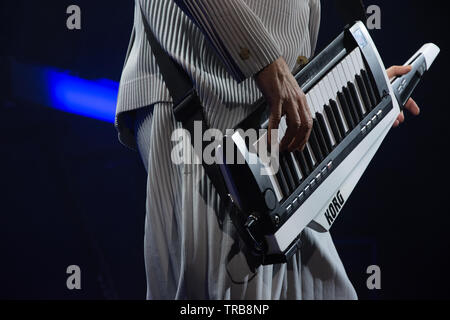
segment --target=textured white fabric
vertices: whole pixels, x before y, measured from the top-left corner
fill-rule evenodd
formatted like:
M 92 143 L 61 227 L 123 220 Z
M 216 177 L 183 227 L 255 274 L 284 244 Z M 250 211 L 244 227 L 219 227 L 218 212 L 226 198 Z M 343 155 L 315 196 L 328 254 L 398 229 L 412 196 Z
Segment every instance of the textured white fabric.
M 159 102 L 171 102 L 171 98 L 163 82 L 146 37 L 140 10 L 142 9 L 152 30 L 164 49 L 184 68 L 191 77 L 202 101 L 210 126 L 222 129 L 231 127 L 253 111 L 249 106 L 262 95 L 250 75 L 256 73 L 260 69 L 282 55 L 291 68 L 295 68 L 298 56 L 310 57 L 314 51 L 320 19 L 320 2 L 316 0 L 285 0 L 281 1 L 265 0 L 206 0 L 186 1 L 192 3 L 215 3 L 210 12 L 204 11 L 204 16 L 196 16 L 199 25 L 207 25 L 211 18 L 221 12 L 228 12 L 221 16 L 220 22 L 212 25 L 217 29 L 215 41 L 206 36 L 182 10 L 171 0 L 136 0 L 134 25 L 129 47 L 120 83 L 115 122 L 121 142 L 132 149 L 136 148 L 133 129 L 128 118 L 133 115 L 133 110 Z M 241 60 L 238 53 L 224 44 L 232 42 L 227 36 L 236 41 L 235 51 L 243 47 L 249 49 L 249 60 Z M 233 18 L 233 11 L 238 12 L 246 11 L 247 16 L 253 16 L 254 24 L 249 24 L 247 20 Z M 221 55 L 224 51 L 223 47 L 228 47 L 229 54 Z M 263 42 L 255 42 L 263 35 Z M 245 70 L 239 70 L 243 65 L 247 66 Z M 228 35 L 222 39 L 219 34 Z M 245 79 L 237 75 L 245 75 Z
M 242 254 L 238 254 L 229 262 L 227 257 L 237 237 L 226 212 L 222 208 L 219 197 L 199 165 L 173 165 L 170 156 L 174 144 L 170 138 L 174 129 L 181 126 L 174 120 L 171 100 L 152 55 L 145 36 L 140 12 L 141 8 L 162 45 L 191 76 L 201 99 L 210 126 L 221 129 L 231 128 L 252 111 L 251 105 L 261 94 L 250 76 L 282 54 L 290 67 L 294 69 L 298 55 L 310 57 L 314 51 L 320 19 L 320 5 L 318 0 L 219 0 L 178 1 L 193 10 L 185 13 L 172 0 L 136 0 L 134 29 L 121 80 L 116 115 L 116 123 L 120 141 L 129 147 L 138 150 L 148 174 L 147 187 L 145 238 L 145 259 L 148 285 L 147 298 L 152 299 L 353 299 L 356 295 L 328 233 L 320 234 L 308 229 L 304 232 L 302 248 L 287 264 L 259 267 L 255 275 L 249 270 Z M 250 57 L 239 62 L 239 43 L 249 47 Z M 232 43 L 231 33 L 224 33 L 232 24 L 235 28 L 237 45 Z M 255 40 L 260 35 L 269 43 L 259 43 Z M 236 11 L 248 19 L 236 19 Z M 193 6 L 203 6 L 197 14 Z M 135 118 L 135 127 L 131 122 Z
M 179 124 L 174 120 L 170 103 L 162 103 L 138 110 L 136 125 L 138 149 L 148 173 L 146 206 L 147 210 L 145 229 L 145 258 L 147 278 L 147 299 L 356 299 L 356 294 L 347 276 L 333 243 L 329 233 L 319 233 L 306 228 L 303 234 L 301 250 L 286 264 L 262 266 L 257 269 L 255 275 L 249 270 L 244 257 L 241 253 L 228 262 L 227 257 L 234 242 L 238 237 L 227 214 L 220 208 L 220 200 L 209 181 L 205 177 L 202 167 L 198 165 L 174 165 L 169 158 L 174 145 L 170 138 L 171 133 Z

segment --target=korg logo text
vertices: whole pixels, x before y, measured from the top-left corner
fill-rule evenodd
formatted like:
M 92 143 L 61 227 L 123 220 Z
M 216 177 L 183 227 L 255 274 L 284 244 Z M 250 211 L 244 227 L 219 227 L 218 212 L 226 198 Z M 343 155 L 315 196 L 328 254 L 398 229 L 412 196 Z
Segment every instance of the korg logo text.
M 325 213 L 324 214 L 326 219 L 329 224 L 330 227 L 338 215 L 345 202 L 345 201 L 340 191 L 338 191 L 336 195 L 331 202 L 328 207 Z

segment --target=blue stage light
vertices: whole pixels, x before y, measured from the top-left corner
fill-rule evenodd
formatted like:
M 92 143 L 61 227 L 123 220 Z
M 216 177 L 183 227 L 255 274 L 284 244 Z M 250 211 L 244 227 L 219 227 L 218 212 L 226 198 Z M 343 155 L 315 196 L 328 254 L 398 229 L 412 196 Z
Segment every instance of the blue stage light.
M 14 60 L 11 62 L 12 88 L 13 96 L 20 100 L 51 107 L 56 109 L 97 119 L 109 122 L 114 122 L 119 83 L 108 79 L 89 80 L 81 78 L 66 71 L 50 67 L 33 65 L 20 63 Z
M 47 68 L 46 73 L 49 103 L 51 107 L 64 111 L 90 117 L 109 122 L 114 122 L 118 88 L 119 84 L 113 81 L 105 79 L 95 80 L 90 80 L 84 79 L 62 72 Z

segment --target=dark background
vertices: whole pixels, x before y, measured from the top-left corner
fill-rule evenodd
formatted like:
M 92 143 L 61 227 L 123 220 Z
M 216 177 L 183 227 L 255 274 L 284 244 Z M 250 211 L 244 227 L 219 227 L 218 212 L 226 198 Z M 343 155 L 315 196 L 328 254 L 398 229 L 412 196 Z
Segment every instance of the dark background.
M 0 139 L 1 204 L 0 212 L 0 299 L 144 299 L 146 286 L 143 255 L 143 228 L 144 222 L 146 173 L 137 153 L 128 150 L 119 143 L 112 123 L 60 111 L 27 99 L 28 93 L 38 96 L 12 65 L 57 67 L 85 79 L 107 78 L 119 82 L 133 21 L 133 1 L 31 1 L 17 0 L 0 3 L 1 32 Z M 371 32 L 386 65 L 401 64 L 426 42 L 434 42 L 442 48 L 441 54 L 413 96 L 422 108 L 421 116 L 407 121 L 400 129 L 392 130 L 356 188 L 332 231 L 340 256 L 361 299 L 450 299 L 449 255 L 450 243 L 447 228 L 449 222 L 447 154 L 449 112 L 446 95 L 448 79 L 447 44 L 448 14 L 434 2 L 416 1 L 365 1 L 366 5 L 376 4 L 381 7 L 381 29 Z M 329 1 L 322 1 L 322 20 L 318 49 L 322 48 L 342 30 L 343 26 Z M 73 264 L 80 265 L 82 272 L 82 290 L 69 291 L 66 287 L 66 267 Z M 66 27 L 66 8 L 72 4 L 80 5 L 82 12 L 82 30 L 69 31 Z M 381 290 L 369 291 L 366 286 L 366 267 L 374 264 L 381 267 Z

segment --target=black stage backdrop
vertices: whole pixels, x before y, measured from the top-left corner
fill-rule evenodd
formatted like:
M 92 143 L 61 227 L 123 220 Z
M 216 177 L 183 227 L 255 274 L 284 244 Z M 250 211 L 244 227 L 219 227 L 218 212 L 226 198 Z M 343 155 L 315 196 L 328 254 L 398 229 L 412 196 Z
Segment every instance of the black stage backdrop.
M 118 82 L 133 23 L 133 1 L 34 1 L 14 0 L 1 3 L 1 42 L 0 131 L 1 151 L 0 258 L 0 299 L 144 299 L 146 286 L 143 255 L 146 174 L 138 155 L 119 144 L 112 123 L 46 107 L 44 94 L 29 79 L 29 71 L 44 67 L 70 70 L 71 76 L 87 79 L 105 78 Z M 349 275 L 361 299 L 417 299 L 450 298 L 450 279 L 447 274 L 450 269 L 448 226 L 449 222 L 447 150 L 449 146 L 447 88 L 448 69 L 447 52 L 448 12 L 434 1 L 366 1 L 366 5 L 378 5 L 381 9 L 381 29 L 370 31 L 386 65 L 403 64 L 424 42 L 434 42 L 442 48 L 441 54 L 413 96 L 423 109 L 420 118 L 407 117 L 407 121 L 400 129 L 392 130 L 356 188 L 332 231 L 336 245 Z M 322 48 L 344 28 L 331 1 L 323 1 L 322 19 L 318 49 Z M 82 29 L 69 31 L 66 27 L 66 8 L 73 3 L 81 8 Z M 66 286 L 68 265 L 79 265 L 82 272 L 82 290 L 68 290 Z M 381 271 L 381 290 L 369 290 L 366 285 L 367 269 L 371 265 L 378 265 Z

